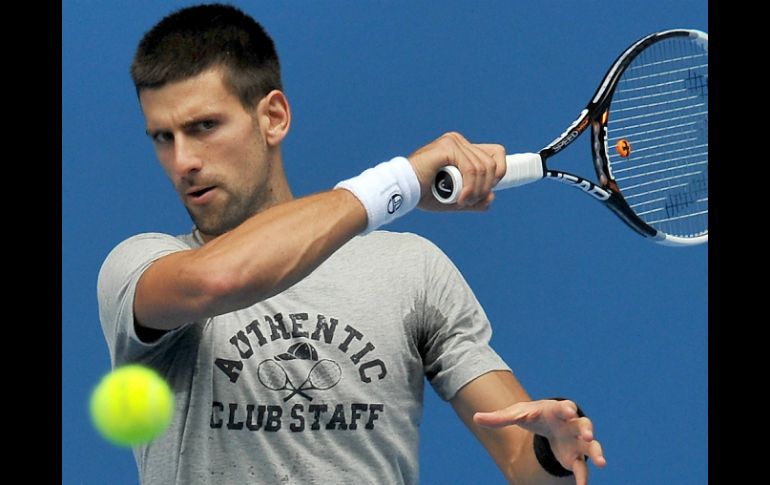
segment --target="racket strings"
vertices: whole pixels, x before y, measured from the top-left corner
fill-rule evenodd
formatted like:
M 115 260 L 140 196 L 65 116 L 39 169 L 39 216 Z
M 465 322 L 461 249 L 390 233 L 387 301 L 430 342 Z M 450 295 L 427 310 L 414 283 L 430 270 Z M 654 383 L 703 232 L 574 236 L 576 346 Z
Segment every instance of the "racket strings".
M 665 233 L 683 237 L 694 237 L 708 232 L 708 56 L 706 43 L 690 38 L 673 37 L 650 45 L 637 55 L 621 76 L 613 97 L 607 129 L 607 149 L 611 172 L 629 206 L 648 224 Z M 622 140 L 631 149 L 624 154 L 612 148 Z
M 285 370 L 277 363 L 273 361 L 268 360 L 261 362 L 258 368 L 258 378 L 262 385 L 271 390 L 286 390 L 290 384 L 290 382 Z
M 708 152 L 703 152 L 694 155 L 701 155 L 703 158 L 690 163 L 686 163 L 693 155 L 688 153 L 688 154 L 681 157 L 677 157 L 654 161 L 649 163 L 641 164 L 637 166 L 627 168 L 615 169 L 613 171 L 616 181 L 623 181 L 633 179 L 646 174 L 651 174 L 654 172 L 653 168 L 675 163 L 674 167 L 670 167 L 669 169 L 676 167 L 690 166 L 706 164 L 708 163 Z M 617 175 L 639 169 L 651 170 L 648 172 L 643 172 L 642 174 L 638 174 L 625 176 L 619 176 Z M 627 191 L 636 187 L 632 186 L 624 186 Z M 647 157 L 638 157 L 642 159 Z
M 650 142 L 670 139 L 678 136 L 676 132 L 672 133 L 669 128 L 661 130 L 652 130 L 635 134 L 637 143 L 644 142 Z M 698 130 L 694 128 L 683 130 L 679 133 L 688 135 L 697 134 Z M 649 136 L 644 138 L 640 135 L 650 135 L 654 133 L 658 136 Z M 635 153 L 639 154 L 639 151 L 648 150 L 646 147 L 645 149 L 635 150 Z M 622 164 L 622 160 L 617 163 Z
M 308 375 L 308 382 L 313 389 L 326 390 L 336 385 L 341 380 L 341 370 L 339 364 L 333 361 L 325 359 L 316 364 Z
M 692 65 L 684 68 L 671 70 L 662 72 L 656 72 L 652 74 L 637 76 L 639 77 L 628 77 L 626 81 L 631 82 L 645 80 L 645 81 L 652 78 L 659 78 L 665 76 L 674 75 L 678 76 L 685 73 L 689 76 L 693 68 L 707 68 L 708 66 L 707 62 L 702 64 Z M 653 63 L 645 66 L 637 66 L 637 68 L 642 68 L 646 67 L 651 68 L 657 64 Z M 679 61 L 683 61 L 688 58 L 680 58 Z M 675 62 L 676 60 L 671 61 Z
M 665 116 L 674 113 L 678 113 L 696 108 L 705 108 L 708 106 L 704 103 L 696 103 L 674 108 L 669 107 L 674 103 L 696 99 L 696 97 L 687 97 L 689 98 L 667 100 L 664 102 L 650 104 L 631 107 L 626 109 L 626 111 L 636 110 L 636 111 L 657 106 L 664 106 L 670 108 L 657 111 L 653 111 L 614 120 L 617 123 L 622 123 L 627 121 L 634 120 L 654 118 L 658 119 L 663 116 L 667 117 L 663 120 L 659 120 L 658 123 L 665 123 L 670 118 Z
M 626 98 L 621 101 L 628 103 L 636 103 L 628 107 L 622 107 L 623 103 L 618 102 L 617 105 L 613 104 L 613 115 L 616 122 L 624 122 L 630 119 L 636 119 L 653 116 L 649 114 L 635 118 L 622 118 L 619 114 L 628 111 L 638 110 L 641 107 L 637 104 L 643 101 L 649 101 L 642 107 L 649 108 L 656 106 L 665 106 L 673 101 L 669 98 L 674 94 L 682 96 L 686 90 L 675 90 L 667 92 Z M 684 96 L 674 100 L 681 102 L 694 100 L 697 96 Z
M 625 72 L 631 73 L 654 66 L 658 66 L 666 64 L 674 64 L 695 59 L 699 59 L 705 61 L 705 65 L 707 65 L 707 53 L 693 53 L 695 54 L 686 55 L 675 58 L 670 58 L 659 60 L 655 60 L 648 63 L 641 63 L 641 62 L 627 68 Z

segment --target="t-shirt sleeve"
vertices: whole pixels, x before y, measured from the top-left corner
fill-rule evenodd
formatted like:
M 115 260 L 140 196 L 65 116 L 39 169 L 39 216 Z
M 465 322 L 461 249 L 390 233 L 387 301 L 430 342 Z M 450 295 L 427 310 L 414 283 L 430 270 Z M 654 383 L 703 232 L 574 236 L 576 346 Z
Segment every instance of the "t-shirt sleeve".
M 490 345 L 492 327 L 483 309 L 460 272 L 444 253 L 432 244 L 433 248 L 426 269 L 426 289 L 422 311 L 421 334 L 419 342 L 426 377 L 441 398 L 448 401 L 465 385 L 477 377 L 494 370 L 512 370 Z
M 145 270 L 156 260 L 171 253 L 191 249 L 184 242 L 172 236 L 158 233 L 146 233 L 131 237 L 120 243 L 108 254 L 99 271 L 97 282 L 97 294 L 101 326 L 109 349 L 113 366 L 128 362 L 142 360 L 144 354 L 166 343 L 181 331 L 182 327 L 166 333 L 160 338 L 150 343 L 143 342 L 137 335 L 135 330 L 133 304 L 137 282 Z

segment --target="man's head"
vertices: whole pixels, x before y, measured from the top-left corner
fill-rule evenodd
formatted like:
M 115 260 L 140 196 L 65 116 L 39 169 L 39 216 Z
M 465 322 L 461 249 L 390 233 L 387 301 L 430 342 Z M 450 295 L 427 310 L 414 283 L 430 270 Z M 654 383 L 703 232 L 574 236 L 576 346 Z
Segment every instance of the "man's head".
M 259 100 L 272 90 L 282 90 L 279 60 L 272 40 L 260 25 L 249 16 L 234 7 L 220 4 L 211 4 L 185 8 L 168 15 L 145 34 L 138 47 L 131 68 L 131 74 L 138 93 L 147 88 L 159 88 L 170 82 L 180 81 L 197 75 L 214 67 L 223 67 L 225 84 L 247 109 L 254 107 Z
M 280 146 L 290 127 L 290 112 L 288 102 L 280 88 L 280 74 L 273 42 L 255 21 L 235 8 L 221 5 L 207 5 L 187 8 L 167 16 L 145 35 L 138 48 L 132 67 L 132 74 L 147 125 L 147 132 L 152 140 L 158 158 L 196 226 L 207 240 L 234 228 L 255 213 L 292 198 L 283 170 Z

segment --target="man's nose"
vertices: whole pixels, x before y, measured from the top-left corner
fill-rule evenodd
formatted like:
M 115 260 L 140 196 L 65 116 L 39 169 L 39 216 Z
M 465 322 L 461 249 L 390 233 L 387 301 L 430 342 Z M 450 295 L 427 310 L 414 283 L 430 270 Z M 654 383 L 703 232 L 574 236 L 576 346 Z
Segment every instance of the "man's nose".
M 178 177 L 184 177 L 192 173 L 201 169 L 202 165 L 202 161 L 197 151 L 191 142 L 183 137 L 176 137 L 174 145 L 174 150 L 172 164 L 173 170 Z

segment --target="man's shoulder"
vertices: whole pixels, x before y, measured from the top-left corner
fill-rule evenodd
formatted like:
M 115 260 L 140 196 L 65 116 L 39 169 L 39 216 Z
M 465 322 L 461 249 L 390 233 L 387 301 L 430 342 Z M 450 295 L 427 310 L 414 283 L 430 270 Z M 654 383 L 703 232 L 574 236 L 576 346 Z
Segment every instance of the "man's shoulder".
M 122 240 L 114 246 L 110 253 L 112 253 L 134 247 L 161 246 L 165 246 L 176 247 L 180 249 L 187 249 L 197 246 L 192 234 L 173 235 L 159 232 L 146 232 L 136 234 L 128 237 Z
M 106 256 L 100 269 L 100 275 L 111 268 L 117 268 L 128 266 L 142 265 L 148 260 L 153 260 L 168 253 L 190 249 L 194 247 L 195 243 L 191 235 L 175 236 L 158 232 L 147 232 L 133 235 L 122 240 L 113 247 Z
M 430 256 L 443 255 L 443 253 L 437 245 L 428 239 L 420 235 L 408 232 L 396 232 L 392 231 L 376 230 L 366 235 L 357 237 L 350 242 L 352 247 L 371 255 L 379 254 L 384 255 L 393 255 L 404 257 L 412 255 Z
M 417 265 L 430 264 L 437 260 L 445 259 L 446 255 L 439 247 L 427 238 L 413 233 L 376 230 L 366 235 L 356 237 L 350 241 L 342 253 L 348 256 L 356 256 L 361 258 L 369 264 L 376 264 Z
M 417 234 L 408 232 L 400 232 L 380 230 L 376 230 L 366 235 L 355 238 L 362 244 L 393 246 L 400 248 L 426 250 L 437 249 L 436 245 L 426 238 Z

